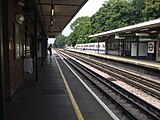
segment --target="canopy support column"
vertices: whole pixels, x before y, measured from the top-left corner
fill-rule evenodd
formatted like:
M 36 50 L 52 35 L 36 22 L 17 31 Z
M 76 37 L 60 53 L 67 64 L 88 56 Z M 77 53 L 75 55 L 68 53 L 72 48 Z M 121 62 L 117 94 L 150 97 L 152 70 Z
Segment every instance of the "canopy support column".
M 3 26 L 2 21 L 2 0 L 0 0 L 0 119 L 3 120 L 5 119 L 5 104 L 4 97 L 5 99 L 4 92 L 4 67 L 3 64 L 4 66 L 3 57 L 3 28 L 2 24 Z
M 139 36 L 136 37 L 137 47 L 137 53 L 135 54 L 137 54 L 136 58 L 139 59 Z
M 37 52 L 38 48 L 37 50 L 38 46 L 37 48 L 38 43 L 37 34 L 37 27 L 38 23 L 36 22 L 38 22 L 37 15 L 37 10 L 35 7 L 35 20 L 34 31 L 35 41 L 35 45 L 34 43 L 35 47 L 34 50 L 35 48 L 35 81 L 38 82 L 39 81 L 38 78 L 38 56 Z

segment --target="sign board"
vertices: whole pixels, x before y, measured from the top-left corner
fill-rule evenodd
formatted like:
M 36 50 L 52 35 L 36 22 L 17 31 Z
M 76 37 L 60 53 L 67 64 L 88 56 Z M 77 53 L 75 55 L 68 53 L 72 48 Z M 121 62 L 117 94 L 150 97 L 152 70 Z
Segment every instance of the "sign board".
M 148 42 L 148 53 L 154 53 L 154 48 L 155 50 L 154 46 L 154 42 Z

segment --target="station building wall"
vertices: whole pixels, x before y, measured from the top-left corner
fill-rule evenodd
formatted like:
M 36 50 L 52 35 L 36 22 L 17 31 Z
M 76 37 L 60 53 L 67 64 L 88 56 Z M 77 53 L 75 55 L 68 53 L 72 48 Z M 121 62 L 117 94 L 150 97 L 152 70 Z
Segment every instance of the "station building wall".
M 114 35 L 107 38 L 106 37 L 105 44 L 106 48 L 105 49 L 105 53 L 110 55 L 114 55 L 126 57 L 130 57 L 134 58 L 150 60 L 155 61 L 160 61 L 160 34 L 159 37 L 157 33 L 151 34 L 149 31 L 149 36 L 147 37 L 136 36 L 133 34 L 126 36 L 125 39 L 115 39 L 115 37 Z M 152 44 L 153 46 L 153 48 L 149 48 L 149 44 Z M 138 56 L 137 54 L 138 51 Z
M 23 82 L 25 80 L 26 76 L 23 69 L 23 53 L 24 51 L 23 46 L 23 42 L 25 38 L 25 23 L 24 21 L 21 25 L 16 22 L 16 15 L 18 14 L 22 14 L 22 7 L 17 5 L 17 0 L 7 0 L 4 2 L 3 11 L 3 19 L 4 27 L 3 25 L 4 43 L 4 64 L 5 62 L 4 68 L 5 94 L 6 97 L 11 97 L 20 86 Z M 15 33 L 16 35 L 16 25 L 18 29 L 19 27 L 19 31 L 18 35 L 22 37 L 18 37 L 22 44 L 19 46 L 19 50 L 21 50 L 20 56 L 16 57 L 17 56 L 16 51 L 16 38 L 17 40 Z M 29 23 L 33 25 L 28 25 L 30 26 L 34 26 L 32 22 Z M 31 32 L 33 29 L 34 28 L 31 28 Z

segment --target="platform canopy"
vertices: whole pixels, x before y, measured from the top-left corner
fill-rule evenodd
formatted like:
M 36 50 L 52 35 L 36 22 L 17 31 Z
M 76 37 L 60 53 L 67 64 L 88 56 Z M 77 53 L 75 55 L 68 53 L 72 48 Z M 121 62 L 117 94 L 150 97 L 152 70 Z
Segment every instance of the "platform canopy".
M 104 32 L 99 33 L 92 35 L 88 36 L 91 37 L 106 36 L 125 33 L 130 33 L 134 31 L 141 31 L 141 32 L 149 30 L 154 30 L 155 27 L 155 29 L 160 27 L 160 19 L 156 19 L 154 20 L 153 20 L 137 24 L 129 26 L 116 29 Z
M 63 30 L 72 19 L 88 0 L 36 0 L 36 4 L 41 17 L 42 23 L 44 26 L 45 31 L 46 33 L 49 37 L 53 37 L 57 35 L 63 31 Z

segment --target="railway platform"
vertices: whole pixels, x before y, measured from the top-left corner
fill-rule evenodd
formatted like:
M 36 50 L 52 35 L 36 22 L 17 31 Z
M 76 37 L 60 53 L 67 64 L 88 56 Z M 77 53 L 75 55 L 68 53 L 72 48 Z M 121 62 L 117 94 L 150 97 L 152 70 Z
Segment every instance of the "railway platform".
M 109 115 L 89 92 L 80 82 L 78 79 L 64 63 L 60 58 L 59 56 L 54 53 L 54 54 L 51 59 L 48 57 L 45 62 L 43 67 L 42 68 L 40 64 L 39 66 L 39 80 L 37 83 L 34 79 L 34 75 L 31 76 L 30 79 L 25 81 L 24 87 L 21 88 L 17 91 L 12 100 L 7 100 L 6 103 L 6 120 L 84 120 L 112 120 L 111 116 Z
M 160 70 L 160 64 L 159 62 L 155 62 L 151 61 L 143 60 L 136 59 L 123 57 L 117 56 L 107 55 L 103 53 L 98 53 L 90 51 L 80 50 L 73 49 L 69 49 L 69 51 L 72 51 L 82 53 L 88 55 L 94 56 L 107 59 L 110 60 L 121 62 L 134 65 L 144 67 L 153 69 L 158 70 Z

